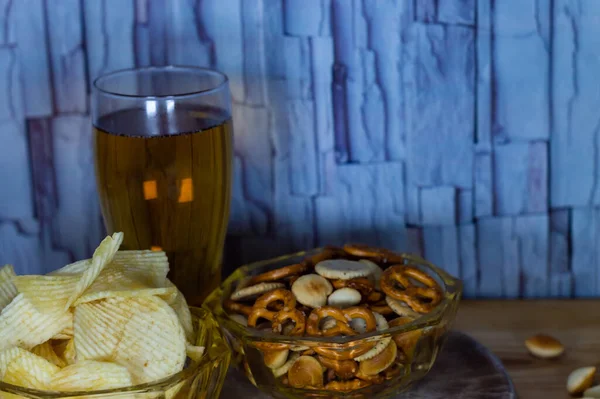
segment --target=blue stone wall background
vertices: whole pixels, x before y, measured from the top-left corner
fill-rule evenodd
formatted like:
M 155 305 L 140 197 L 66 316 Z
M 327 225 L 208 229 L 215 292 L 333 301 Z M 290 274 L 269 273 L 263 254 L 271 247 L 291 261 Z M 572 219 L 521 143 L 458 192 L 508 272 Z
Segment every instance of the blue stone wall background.
M 228 266 L 319 245 L 358 241 L 421 253 L 464 279 L 467 297 L 545 297 L 596 296 L 600 294 L 600 62 L 600 1 L 594 0 L 27 0 L 0 0 L 0 263 L 14 263 L 20 273 L 44 272 L 89 255 L 104 234 L 95 192 L 90 140 L 89 83 L 97 76 L 115 69 L 146 65 L 187 64 L 216 67 L 229 75 L 234 102 L 235 146 L 235 175 L 227 256 Z

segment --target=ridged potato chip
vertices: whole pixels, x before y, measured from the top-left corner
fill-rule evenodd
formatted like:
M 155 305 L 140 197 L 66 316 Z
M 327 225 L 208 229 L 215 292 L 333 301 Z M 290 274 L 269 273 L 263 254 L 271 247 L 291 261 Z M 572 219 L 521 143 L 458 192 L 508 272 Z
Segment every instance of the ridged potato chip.
M 169 271 L 169 265 L 167 255 L 162 251 L 138 250 L 127 250 L 123 251 L 118 251 L 112 262 L 112 266 L 118 266 L 125 267 L 129 273 L 137 277 L 140 281 L 145 282 L 150 286 L 159 287 L 165 287 L 166 283 L 167 275 Z
M 50 382 L 50 389 L 62 391 L 83 391 L 109 389 L 125 387 L 133 385 L 130 373 L 127 368 L 112 362 L 106 362 L 86 360 L 68 366 L 54 374 Z
M 101 301 L 85 303 L 77 306 L 75 313 L 75 344 L 78 360 L 110 360 L 127 367 L 132 375 L 134 383 L 143 383 L 163 378 L 182 370 L 186 356 L 185 333 L 174 310 L 163 300 L 154 296 L 147 297 L 107 298 Z
M 187 341 L 190 343 L 195 343 L 195 333 L 192 321 L 192 316 L 187 303 L 184 296 L 175 286 L 171 281 L 167 279 L 166 284 L 171 287 L 175 290 L 175 294 L 172 298 L 168 299 L 164 298 L 169 304 L 173 309 L 177 315 L 185 333 Z
M 74 306 L 84 303 L 110 297 L 145 296 L 150 295 L 169 296 L 175 296 L 177 293 L 175 287 L 156 287 L 147 284 L 153 281 L 146 278 L 141 278 L 138 273 L 129 271 L 123 266 L 112 264 L 103 270 L 89 288 L 75 301 Z
M 50 313 L 45 313 L 39 312 L 29 300 L 27 300 L 23 294 L 18 294 L 8 306 L 4 308 L 0 314 L 0 350 L 13 346 L 19 346 L 29 349 L 48 340 L 72 324 L 72 315 L 70 312 Z
M 82 276 L 56 276 L 34 275 L 14 276 L 13 281 L 19 293 L 23 294 L 40 312 L 63 312 L 70 297 L 73 293 Z
M 50 381 L 54 374 L 58 372 L 60 368 L 43 358 L 25 350 L 18 348 L 12 348 L 0 354 L 2 374 L 2 380 L 10 384 L 39 389 L 47 389 Z M 4 363 L 7 359 L 8 362 Z
M 8 264 L 0 268 L 0 310 L 7 306 L 18 294 L 17 290 L 12 280 L 16 275 L 14 271 L 13 266 Z
M 180 392 L 187 382 L 187 381 L 183 380 L 185 381 L 181 381 L 175 385 L 166 390 L 165 395 L 165 399 L 171 399 L 173 398 Z M 182 396 L 185 397 L 187 396 Z
M 57 355 L 51 341 L 47 341 L 34 347 L 31 350 L 32 353 L 43 358 L 48 361 L 61 368 L 66 366 L 67 362 L 63 359 Z
M 74 339 L 67 340 L 53 341 L 52 345 L 56 354 L 59 356 L 62 361 L 68 365 L 76 363 L 76 352 L 75 348 Z
M 52 339 L 59 340 L 67 340 L 73 338 L 74 332 L 73 326 L 71 322 L 71 325 L 68 326 L 60 332 L 54 336 L 53 335 Z
M 192 361 L 199 362 L 204 353 L 205 349 L 205 347 L 188 344 L 187 346 L 186 344 L 186 351 L 187 357 L 189 357 Z
M 94 281 L 107 264 L 109 264 L 118 250 L 123 240 L 123 233 L 118 232 L 113 234 L 112 237 L 106 237 L 100 244 L 93 254 L 91 264 L 82 274 L 80 279 L 71 295 L 67 301 L 64 310 L 67 310 L 84 292 Z

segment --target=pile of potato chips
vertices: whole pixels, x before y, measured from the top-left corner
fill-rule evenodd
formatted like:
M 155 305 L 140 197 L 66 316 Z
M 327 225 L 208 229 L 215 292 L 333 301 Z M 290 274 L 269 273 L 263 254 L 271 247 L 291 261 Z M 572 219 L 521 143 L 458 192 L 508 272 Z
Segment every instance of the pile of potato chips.
M 197 361 L 204 348 L 194 346 L 194 331 L 190 312 L 182 293 L 167 279 L 168 261 L 164 251 L 118 251 L 123 238 L 123 233 L 116 233 L 104 239 L 91 258 L 68 265 L 48 275 L 32 275 L 16 276 L 12 266 L 7 265 L 0 269 L 0 379 L 11 384 L 37 389 L 60 391 L 87 391 L 125 387 L 162 379 L 182 370 L 188 356 Z

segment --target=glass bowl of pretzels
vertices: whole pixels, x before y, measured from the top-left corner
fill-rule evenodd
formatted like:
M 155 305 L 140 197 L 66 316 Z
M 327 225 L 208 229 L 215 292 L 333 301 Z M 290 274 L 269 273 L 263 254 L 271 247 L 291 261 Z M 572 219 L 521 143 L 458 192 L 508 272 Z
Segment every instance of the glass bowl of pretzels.
M 241 266 L 211 294 L 205 304 L 215 315 L 233 350 L 233 364 L 245 373 L 252 384 L 275 397 L 288 398 L 318 397 L 329 398 L 385 398 L 399 392 L 425 376 L 432 366 L 455 316 L 462 291 L 462 282 L 421 257 L 358 244 L 348 244 L 341 247 L 325 247 Z

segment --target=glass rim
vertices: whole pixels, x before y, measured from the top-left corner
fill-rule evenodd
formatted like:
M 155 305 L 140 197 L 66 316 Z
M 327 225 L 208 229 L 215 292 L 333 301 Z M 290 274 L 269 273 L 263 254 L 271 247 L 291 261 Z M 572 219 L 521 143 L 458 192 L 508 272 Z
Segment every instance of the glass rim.
M 169 389 L 184 380 L 202 370 L 213 366 L 214 362 L 229 355 L 228 351 L 218 352 L 213 356 L 209 355 L 209 348 L 205 347 L 204 356 L 197 362 L 193 362 L 190 366 L 176 373 L 158 380 L 126 387 L 81 391 L 65 391 L 47 390 L 25 387 L 0 381 L 0 394 L 3 392 L 27 397 L 48 398 L 56 399 L 72 397 L 89 397 L 94 396 L 105 397 L 113 395 L 150 393 L 156 391 Z M 200 320 L 208 318 L 207 323 L 213 322 L 216 323 L 212 314 L 208 310 L 198 307 L 189 306 L 192 315 Z M 223 341 L 224 346 L 226 340 L 222 337 L 218 339 Z
M 147 100 L 170 99 L 180 99 L 211 94 L 222 90 L 228 85 L 229 79 L 225 74 L 215 69 L 197 66 L 179 65 L 167 65 L 163 66 L 152 66 L 127 68 L 115 70 L 101 75 L 94 79 L 92 85 L 93 90 L 110 97 L 128 99 L 143 99 Z M 149 72 L 165 72 L 184 71 L 198 73 L 215 76 L 219 78 L 219 82 L 212 87 L 201 90 L 195 90 L 188 92 L 178 94 L 160 95 L 144 95 L 120 93 L 112 90 L 108 90 L 100 87 L 102 81 L 121 75 L 132 73 L 135 74 L 141 72 Z
M 463 286 L 462 281 L 417 254 L 399 253 L 407 260 L 427 268 L 436 274 L 444 284 L 443 300 L 430 313 L 424 314 L 405 324 L 384 329 L 347 336 L 319 337 L 297 336 L 288 336 L 260 330 L 244 326 L 232 319 L 222 306 L 225 289 L 241 279 L 245 273 L 260 269 L 270 264 L 292 258 L 304 256 L 325 249 L 321 247 L 308 250 L 284 255 L 274 258 L 254 262 L 241 266 L 225 279 L 222 284 L 211 293 L 205 303 L 205 307 L 209 309 L 219 321 L 240 336 L 258 342 L 268 342 L 291 345 L 299 345 L 303 343 L 322 344 L 333 347 L 337 345 L 354 343 L 356 341 L 375 339 L 382 336 L 388 336 L 439 325 L 455 304 L 459 301 L 462 294 Z

